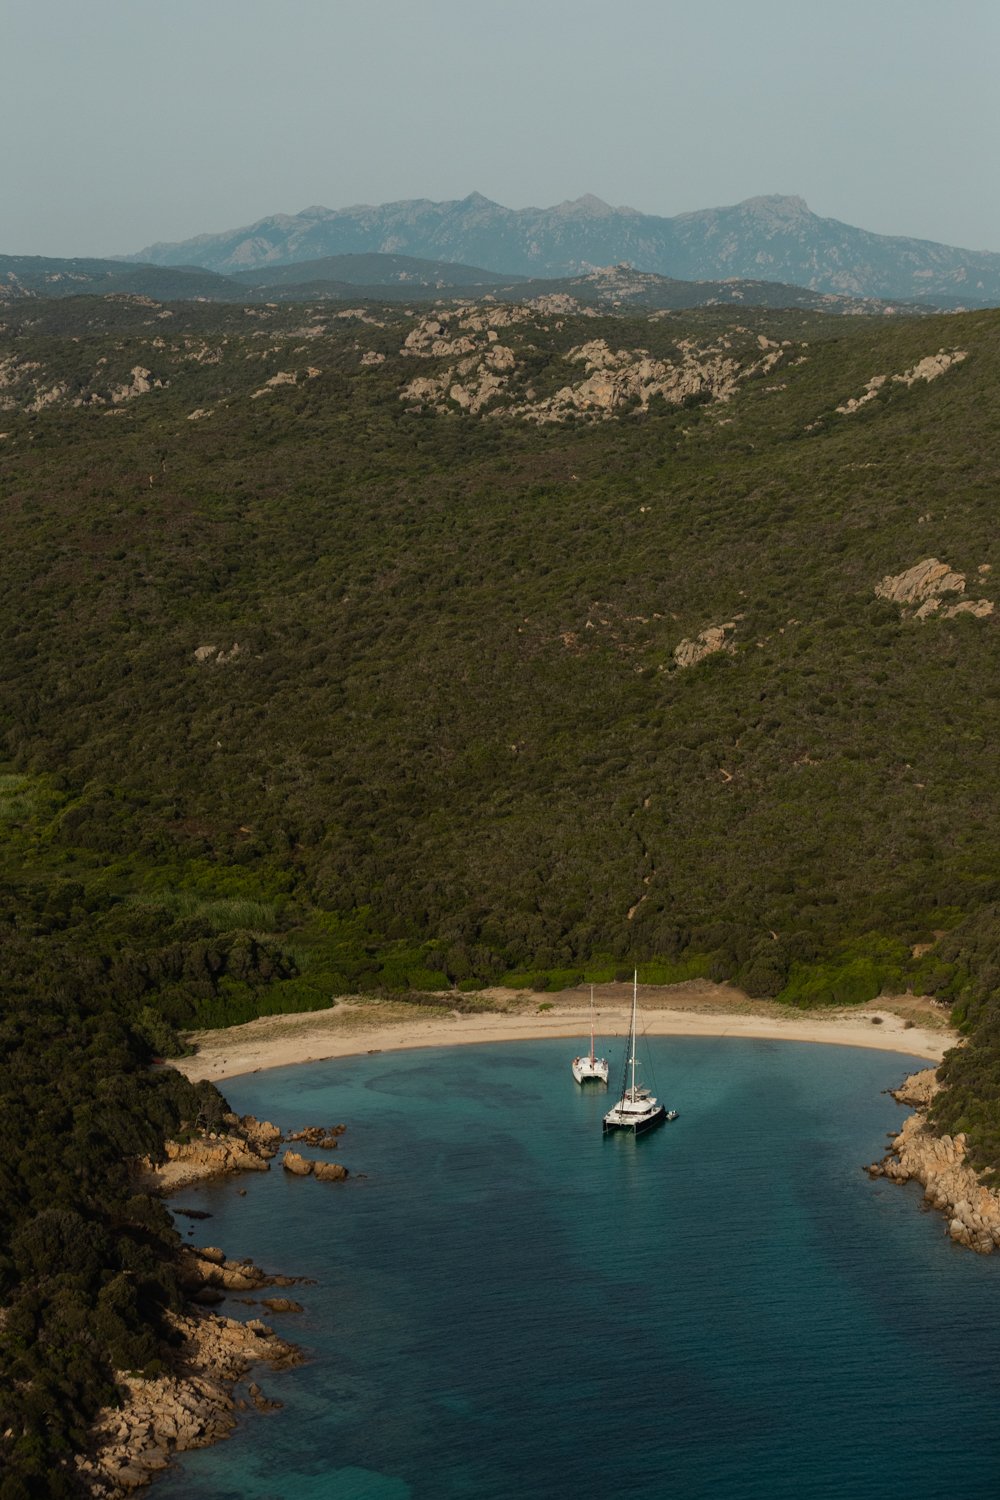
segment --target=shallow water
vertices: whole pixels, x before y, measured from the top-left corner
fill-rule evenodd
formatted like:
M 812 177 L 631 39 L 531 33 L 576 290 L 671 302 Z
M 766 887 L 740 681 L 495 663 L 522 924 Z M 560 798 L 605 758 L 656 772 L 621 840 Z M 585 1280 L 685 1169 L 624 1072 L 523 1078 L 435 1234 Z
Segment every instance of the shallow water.
M 936 1497 L 994 1493 L 1000 1457 L 1000 1257 L 984 1259 L 950 1245 L 940 1217 L 920 1211 L 920 1189 L 870 1181 L 859 1168 L 878 1156 L 905 1113 L 881 1091 L 923 1062 L 900 1055 L 790 1042 L 662 1037 L 648 1042 L 657 1093 L 681 1118 L 637 1141 L 600 1134 L 608 1092 L 578 1088 L 568 1070 L 574 1043 L 562 1040 L 371 1055 L 261 1073 L 225 1086 L 232 1105 L 291 1129 L 306 1123 L 348 1123 L 337 1156 L 359 1177 L 326 1185 L 279 1171 L 183 1192 L 175 1204 L 211 1210 L 192 1238 L 318 1283 L 294 1292 L 307 1311 L 273 1321 L 312 1356 L 302 1369 L 259 1377 L 284 1411 L 246 1417 L 229 1442 L 189 1455 L 155 1486 L 162 1500 L 476 1500 L 559 1496 L 612 1497 L 627 1489 L 671 1500 Z M 622 1040 L 612 1043 L 612 1085 L 620 1074 Z M 256 1310 L 231 1301 L 221 1310 L 250 1318 Z

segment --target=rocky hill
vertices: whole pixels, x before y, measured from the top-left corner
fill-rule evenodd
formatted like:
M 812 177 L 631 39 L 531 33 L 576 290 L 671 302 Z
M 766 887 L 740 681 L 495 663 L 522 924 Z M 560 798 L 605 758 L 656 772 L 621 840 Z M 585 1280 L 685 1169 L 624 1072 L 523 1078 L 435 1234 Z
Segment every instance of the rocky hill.
M 986 306 L 1000 303 L 1000 254 L 965 250 L 919 239 L 879 235 L 814 214 L 800 197 L 772 195 L 668 218 L 612 207 L 591 196 L 545 209 L 510 210 L 476 193 L 451 203 L 416 200 L 335 210 L 315 206 L 294 215 L 273 215 L 244 228 L 146 248 L 132 258 L 166 266 L 199 265 L 225 274 L 335 255 L 381 252 L 469 263 L 495 272 L 548 278 L 569 276 L 625 261 L 638 269 L 684 280 L 720 280 L 733 277 L 781 282 L 828 294 L 923 301 L 946 306 Z
M 405 255 L 379 252 L 359 254 L 338 254 L 304 262 L 300 261 L 229 273 L 232 281 L 250 288 L 259 287 L 272 291 L 298 289 L 300 294 L 304 284 L 342 283 L 347 285 L 391 288 L 398 285 L 404 295 L 423 288 L 465 290 L 469 296 L 482 295 L 496 287 L 525 279 L 447 260 L 431 260 Z
M 229 278 L 195 266 L 167 267 L 150 264 L 131 264 L 109 259 L 79 258 L 60 258 L 0 255 L 0 304 L 22 298 L 62 298 L 107 294 L 140 295 L 161 299 L 193 299 L 234 300 L 239 295 Z
M 203 300 L 217 302 L 255 303 L 364 300 L 423 303 L 445 299 L 489 296 L 501 302 L 565 295 L 588 307 L 670 309 L 722 305 L 809 309 L 846 314 L 912 315 L 929 311 L 927 305 L 827 294 L 774 282 L 736 279 L 690 282 L 614 265 L 573 277 L 545 279 L 503 275 L 474 266 L 386 253 L 338 255 L 224 275 L 194 266 L 175 267 L 117 261 L 0 256 L 0 305 L 21 300 L 58 299 L 90 295 L 146 297 L 161 301 Z

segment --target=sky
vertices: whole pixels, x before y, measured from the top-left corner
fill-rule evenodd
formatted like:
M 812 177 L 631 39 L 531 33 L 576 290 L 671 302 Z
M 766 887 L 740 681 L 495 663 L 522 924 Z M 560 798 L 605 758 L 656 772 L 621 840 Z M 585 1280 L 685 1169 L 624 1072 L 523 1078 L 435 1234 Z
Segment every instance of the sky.
M 412 198 L 455 199 L 476 191 L 510 207 L 547 206 L 588 193 L 664 217 L 769 193 L 800 194 L 814 212 L 881 233 L 910 235 L 968 248 L 1000 251 L 1000 206 L 996 164 L 1000 135 L 1000 5 L 991 0 L 556 0 L 1 0 L 0 16 L 0 254 L 118 255 L 318 204 L 331 208 Z

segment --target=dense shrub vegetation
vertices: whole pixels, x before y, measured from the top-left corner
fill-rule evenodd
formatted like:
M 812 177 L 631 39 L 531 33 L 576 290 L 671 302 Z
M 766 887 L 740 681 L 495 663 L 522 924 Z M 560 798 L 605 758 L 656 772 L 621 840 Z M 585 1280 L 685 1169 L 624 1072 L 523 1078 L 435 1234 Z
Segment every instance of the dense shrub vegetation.
M 971 1043 L 949 1059 L 941 1127 L 967 1129 L 983 1166 L 1000 1163 L 1000 810 L 994 798 L 1000 725 L 1000 616 L 915 619 L 874 595 L 877 580 L 934 555 L 967 576 L 969 597 L 995 598 L 1000 316 L 990 313 L 911 321 L 828 320 L 808 314 L 718 310 L 649 319 L 537 317 L 502 335 L 518 352 L 521 387 L 542 396 L 581 374 L 564 356 L 590 338 L 668 358 L 683 340 L 787 340 L 781 365 L 722 404 L 700 403 L 546 426 L 407 407 L 401 385 L 442 365 L 399 356 L 412 318 L 373 308 L 374 322 L 306 308 L 161 307 L 118 297 L 17 305 L 2 330 L 0 628 L 4 680 L 0 788 L 0 938 L 4 949 L 3 1117 L 13 1148 L 0 1169 L 0 1281 L 5 1299 L 0 1434 L 10 1428 L 0 1500 L 59 1491 L 52 1464 L 75 1443 L 118 1364 L 143 1367 L 160 1357 L 157 1311 L 177 1296 L 162 1258 L 173 1233 L 157 1205 L 131 1196 L 123 1165 L 212 1101 L 148 1065 L 187 1029 L 324 1004 L 346 990 L 475 992 L 504 978 L 542 990 L 639 966 L 648 980 L 708 974 L 798 1006 L 858 1002 L 911 982 L 954 1001 Z M 905 371 L 943 346 L 969 356 L 934 383 L 888 383 L 852 416 L 835 410 L 876 375 Z M 733 649 L 678 671 L 674 647 L 726 621 Z M 115 405 L 137 366 L 161 385 Z
M 0 1186 L 0 1484 L 2 1500 L 76 1494 L 69 1462 L 99 1407 L 115 1400 L 114 1369 L 158 1371 L 170 1348 L 162 1314 L 181 1300 L 169 1254 L 179 1239 L 160 1200 L 135 1191 L 127 1161 L 161 1151 L 163 1140 L 186 1124 L 217 1119 L 225 1104 L 212 1085 L 193 1086 L 172 1069 L 151 1069 L 149 1049 L 124 1019 L 101 962 L 51 930 L 42 912 L 34 935 L 23 904 L 0 891 L 4 1000 L 0 1029 L 0 1124 L 4 1139 Z

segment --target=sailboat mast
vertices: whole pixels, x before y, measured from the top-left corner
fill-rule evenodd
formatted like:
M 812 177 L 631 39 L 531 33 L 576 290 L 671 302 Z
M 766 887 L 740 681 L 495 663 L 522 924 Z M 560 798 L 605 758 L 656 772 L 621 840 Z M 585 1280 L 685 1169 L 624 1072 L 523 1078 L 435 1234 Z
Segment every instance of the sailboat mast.
M 590 991 L 591 1013 L 591 1039 L 590 1060 L 592 1069 L 595 1062 L 595 1043 L 594 1020 L 594 1008 L 593 985 L 590 985 Z
M 631 1098 L 635 1100 L 636 1033 L 637 985 L 637 968 L 634 972 L 632 1017 L 631 1022 Z

